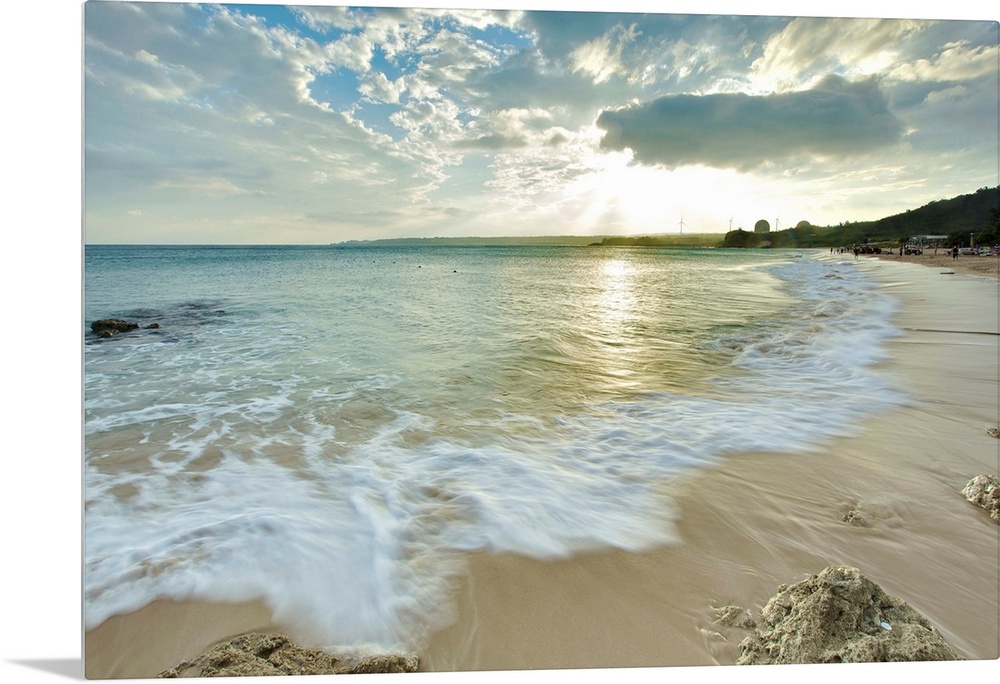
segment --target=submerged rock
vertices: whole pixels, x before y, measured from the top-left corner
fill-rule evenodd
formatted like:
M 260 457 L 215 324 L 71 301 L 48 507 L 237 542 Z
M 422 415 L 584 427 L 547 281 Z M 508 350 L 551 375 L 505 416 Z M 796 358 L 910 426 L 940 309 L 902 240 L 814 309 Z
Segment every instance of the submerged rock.
M 899 598 L 887 595 L 878 585 L 866 577 L 856 567 L 832 566 L 793 585 L 781 585 L 777 594 L 770 599 L 762 611 L 762 619 L 756 633 L 743 640 L 737 664 L 822 663 L 957 660 L 961 659 L 929 621 Z
M 353 656 L 333 655 L 320 650 L 300 648 L 285 635 L 250 633 L 215 646 L 195 658 L 183 662 L 159 674 L 157 678 L 260 676 L 283 675 L 344 674 L 416 672 L 419 660 L 412 654 L 360 654 Z
M 985 509 L 993 520 L 1000 523 L 1000 478 L 984 474 L 977 476 L 971 480 L 962 491 L 967 500 Z
M 845 522 L 856 527 L 860 527 L 869 528 L 873 526 L 871 515 L 857 509 L 852 509 L 845 514 L 842 519 Z

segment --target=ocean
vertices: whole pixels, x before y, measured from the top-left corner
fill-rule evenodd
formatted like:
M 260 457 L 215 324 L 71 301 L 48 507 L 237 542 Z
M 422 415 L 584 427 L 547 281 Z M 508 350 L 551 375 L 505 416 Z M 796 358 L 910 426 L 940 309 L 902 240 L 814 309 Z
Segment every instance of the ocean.
M 278 623 L 294 624 L 317 645 L 417 648 L 452 619 L 452 598 L 468 552 L 507 552 L 545 559 L 610 548 L 640 552 L 680 542 L 669 487 L 691 469 L 725 466 L 727 456 L 764 450 L 798 458 L 835 436 L 852 434 L 866 417 L 907 400 L 878 369 L 897 305 L 845 260 L 807 251 L 525 246 L 330 246 L 86 246 L 84 291 L 84 610 L 87 629 L 158 599 L 266 602 Z M 144 328 L 102 340 L 89 331 L 90 321 L 111 316 L 139 322 Z

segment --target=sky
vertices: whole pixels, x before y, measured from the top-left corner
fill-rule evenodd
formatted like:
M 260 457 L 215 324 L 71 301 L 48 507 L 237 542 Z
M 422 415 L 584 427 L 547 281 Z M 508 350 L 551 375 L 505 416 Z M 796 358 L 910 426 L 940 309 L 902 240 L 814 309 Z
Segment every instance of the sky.
M 721 233 L 766 219 L 773 229 L 874 219 L 1000 183 L 998 140 L 1000 81 L 997 22 L 988 14 L 938 18 L 824 17 L 662 13 L 663 3 L 573 3 L 591 12 L 525 11 L 518 5 L 462 3 L 474 9 L 265 5 L 90 2 L 83 5 L 84 226 L 87 243 L 325 243 L 391 237 Z

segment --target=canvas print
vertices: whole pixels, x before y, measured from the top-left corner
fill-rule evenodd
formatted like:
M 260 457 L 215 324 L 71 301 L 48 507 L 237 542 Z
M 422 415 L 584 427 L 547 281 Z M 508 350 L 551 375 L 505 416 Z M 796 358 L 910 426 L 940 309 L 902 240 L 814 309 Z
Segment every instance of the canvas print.
M 84 664 L 88 679 L 400 672 L 455 672 L 731 666 L 730 675 L 785 662 L 838 668 L 845 662 L 996 660 L 999 655 L 998 503 L 1000 499 L 998 25 L 993 19 L 866 18 L 622 11 L 91 1 L 84 4 L 83 563 Z

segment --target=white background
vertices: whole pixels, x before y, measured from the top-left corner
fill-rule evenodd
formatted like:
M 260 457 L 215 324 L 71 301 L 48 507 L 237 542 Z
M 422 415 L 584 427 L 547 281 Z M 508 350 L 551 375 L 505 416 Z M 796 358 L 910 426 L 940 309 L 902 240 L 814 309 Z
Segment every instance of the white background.
M 4 436 L 0 442 L 2 526 L 0 628 L 0 682 L 47 682 L 82 679 L 81 542 L 82 374 L 81 331 L 82 180 L 81 163 L 82 3 L 74 0 L 5 3 L 2 48 L 3 205 L 0 255 L 3 303 L 1 413 Z M 379 676 L 377 682 L 401 681 L 416 676 L 421 682 L 501 682 L 518 675 L 520 682 L 593 682 L 610 680 L 715 683 L 737 678 L 743 682 L 882 682 L 900 678 L 1000 681 L 999 661 L 973 663 L 691 668 L 494 673 Z M 789 15 L 996 19 L 997 10 L 982 2 L 914 3 L 852 1 L 800 3 L 776 0 L 753 4 L 720 1 L 580 0 L 568 3 L 449 1 L 414 3 L 405 1 L 358 3 L 430 6 L 636 11 L 648 10 L 710 14 L 749 13 Z M 329 677 L 309 678 L 310 682 L 330 681 Z

